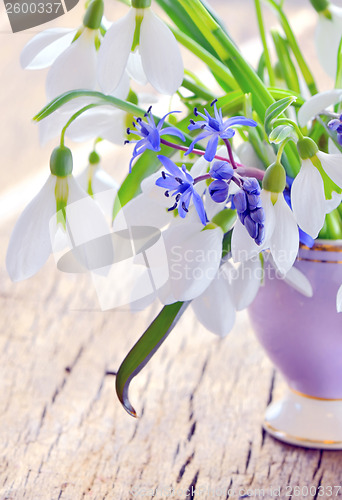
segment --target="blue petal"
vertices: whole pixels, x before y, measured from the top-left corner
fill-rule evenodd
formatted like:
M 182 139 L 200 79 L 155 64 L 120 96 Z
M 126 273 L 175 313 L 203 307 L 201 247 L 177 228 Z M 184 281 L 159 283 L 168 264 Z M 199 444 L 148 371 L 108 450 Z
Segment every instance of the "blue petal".
M 258 123 L 253 120 L 242 116 L 234 116 L 236 117 L 232 117 L 225 121 L 224 125 L 224 129 L 226 129 L 229 127 L 231 127 L 236 125 L 251 126 L 255 127 Z
M 245 191 L 240 190 L 234 195 L 233 200 L 235 207 L 236 208 L 238 212 L 242 213 L 246 211 L 247 209 L 247 201 L 246 194 L 243 192 Z
M 165 178 L 162 177 L 158 178 L 155 184 L 158 186 L 168 190 L 176 190 L 178 189 L 180 185 L 172 176 L 169 176 Z
M 185 152 L 185 156 L 186 155 L 190 154 L 194 148 L 195 144 L 201 140 L 210 136 L 212 132 L 208 131 L 206 131 L 196 137 L 190 145 L 188 150 L 189 151 Z
M 182 140 L 184 143 L 185 139 L 184 134 L 179 130 L 174 127 L 167 127 L 163 129 L 162 129 L 159 135 L 161 136 L 165 135 L 169 135 L 176 136 Z
M 187 210 L 189 206 L 192 194 L 192 193 L 191 189 L 189 189 L 185 191 L 180 198 L 178 206 L 178 212 L 181 218 L 185 218 L 187 213 Z M 183 205 L 184 203 L 185 208 L 184 210 Z
M 232 167 L 228 162 L 224 161 L 215 161 L 213 165 L 209 172 L 209 175 L 213 178 L 220 180 L 229 180 L 233 177 L 234 173 L 234 171 Z
M 152 131 L 151 131 L 148 136 L 148 140 L 150 143 L 154 151 L 160 151 L 160 140 L 159 133 L 156 129 Z
M 228 195 L 228 183 L 222 180 L 214 180 L 209 186 L 209 192 L 212 199 L 217 203 L 221 203 L 225 201 L 227 199 Z
M 194 205 L 198 214 L 203 225 L 206 225 L 207 219 L 206 213 L 204 208 L 203 201 L 200 195 L 193 189 L 193 199 Z
M 204 157 L 207 161 L 212 161 L 215 156 L 217 149 L 219 136 L 218 135 L 214 135 L 209 141 L 207 145 L 206 150 Z
M 162 117 L 157 126 L 157 129 L 160 131 L 162 127 L 167 116 L 169 116 L 171 114 L 175 113 L 179 113 L 182 111 L 172 111 L 170 112 L 169 112 Z
M 171 159 L 163 155 L 158 155 L 157 157 L 172 176 L 177 177 L 183 177 L 182 174 L 182 172 Z

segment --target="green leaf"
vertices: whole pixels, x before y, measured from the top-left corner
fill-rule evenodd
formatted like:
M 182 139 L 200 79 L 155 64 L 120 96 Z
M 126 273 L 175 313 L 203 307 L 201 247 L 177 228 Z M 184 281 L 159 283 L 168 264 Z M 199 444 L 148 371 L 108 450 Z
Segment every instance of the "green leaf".
M 271 131 L 271 126 L 272 122 L 282 114 L 283 114 L 286 109 L 296 100 L 296 96 L 289 96 L 291 97 L 286 97 L 274 103 L 267 108 L 265 115 L 265 123 L 264 121 L 266 133 L 269 135 Z
M 117 395 L 125 410 L 132 416 L 137 417 L 136 412 L 129 400 L 128 393 L 130 384 L 132 380 L 143 368 L 155 353 L 170 333 L 188 306 L 189 302 L 177 302 L 173 304 L 165 306 L 137 342 L 127 355 L 121 365 L 117 374 L 116 381 L 116 389 Z
M 271 142 L 277 144 L 279 144 L 284 141 L 287 137 L 293 137 L 294 139 L 297 137 L 292 126 L 290 125 L 280 125 L 275 128 L 274 128 L 269 136 L 270 143 Z
M 278 57 L 278 59 L 282 74 L 286 82 L 288 89 L 300 93 L 300 88 L 299 81 L 296 69 L 290 55 L 287 42 L 276 30 L 271 30 L 271 32 Z

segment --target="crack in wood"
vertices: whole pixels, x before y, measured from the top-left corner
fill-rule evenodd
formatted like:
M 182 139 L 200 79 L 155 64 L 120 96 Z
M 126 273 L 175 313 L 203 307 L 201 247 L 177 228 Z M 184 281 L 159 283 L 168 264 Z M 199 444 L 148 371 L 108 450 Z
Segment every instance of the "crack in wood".
M 191 464 L 192 461 L 194 457 L 195 453 L 193 451 L 192 455 L 190 455 L 186 461 L 182 466 L 179 472 L 176 482 L 179 483 L 180 483 L 181 480 L 185 472 L 185 471 L 189 464 Z
M 198 469 L 188 488 L 187 493 L 189 490 L 189 495 L 187 494 L 186 496 L 186 500 L 190 499 L 194 499 L 195 497 L 196 484 L 197 484 L 199 474 L 199 470 Z
M 251 456 L 252 448 L 252 443 L 253 442 L 249 441 L 249 446 L 246 459 L 245 466 L 245 472 L 246 474 L 249 465 Z
M 230 494 L 229 493 L 232 487 L 233 481 L 233 480 L 231 477 L 229 484 L 227 488 L 226 499 L 224 500 L 228 500 L 230 498 Z
M 191 427 L 187 437 L 187 441 L 190 442 L 196 430 L 196 427 L 197 423 L 198 422 L 194 421 Z
M 316 489 L 315 495 L 313 499 L 313 500 L 317 500 L 318 496 L 323 496 L 320 493 L 320 487 L 322 483 L 323 475 L 323 473 L 322 473 L 319 479 Z
M 313 472 L 312 480 L 313 479 L 315 479 L 315 477 L 317 474 L 321 466 L 323 454 L 323 450 L 319 450 L 319 455 L 317 464 Z

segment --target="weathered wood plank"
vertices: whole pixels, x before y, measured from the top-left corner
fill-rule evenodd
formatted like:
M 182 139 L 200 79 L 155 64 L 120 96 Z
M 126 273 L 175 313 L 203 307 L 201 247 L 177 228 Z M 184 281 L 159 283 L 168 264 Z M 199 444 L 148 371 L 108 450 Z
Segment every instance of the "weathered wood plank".
M 2 269 L 0 289 L 2 300 L 0 323 L 1 398 L 0 403 L 1 454 L 0 499 L 111 499 L 152 498 L 154 488 L 176 489 L 175 498 L 229 498 L 238 498 L 240 489 L 264 489 L 264 498 L 272 498 L 270 488 L 281 487 L 284 499 L 287 486 L 340 485 L 342 456 L 339 452 L 323 452 L 284 445 L 263 434 L 261 424 L 263 412 L 269 400 L 280 395 L 284 389 L 284 383 L 274 371 L 255 339 L 246 315 L 241 313 L 236 327 L 230 336 L 222 341 L 201 328 L 189 309 L 166 343 L 132 384 L 131 397 L 141 417 L 135 420 L 128 416 L 115 398 L 114 376 L 106 373 L 116 370 L 126 352 L 151 318 L 151 311 L 135 315 L 120 311 L 99 313 L 91 285 L 85 277 L 78 279 L 56 273 L 52 260 L 42 272 L 28 282 L 12 285 Z M 194 497 L 185 494 L 191 485 L 198 490 Z

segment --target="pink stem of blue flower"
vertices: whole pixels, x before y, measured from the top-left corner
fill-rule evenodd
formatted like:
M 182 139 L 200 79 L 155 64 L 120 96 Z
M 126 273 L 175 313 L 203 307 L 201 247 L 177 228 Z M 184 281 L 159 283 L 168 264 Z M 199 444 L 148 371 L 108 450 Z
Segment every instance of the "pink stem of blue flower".
M 164 139 L 160 139 L 160 142 L 174 149 L 180 150 L 186 152 L 189 148 L 187 147 L 172 143 Z M 204 156 L 205 152 L 205 151 L 200 150 L 196 149 L 192 149 L 192 153 L 202 156 Z M 227 158 L 216 155 L 215 154 L 215 159 L 217 159 L 223 161 L 230 162 Z M 245 166 L 238 163 L 235 163 L 235 167 L 232 164 L 233 168 L 238 168 L 236 167 L 238 166 Z
M 230 162 L 233 168 L 236 169 L 237 167 L 237 165 L 235 161 L 231 145 L 229 141 L 229 139 L 223 139 L 223 140 L 226 145 Z

